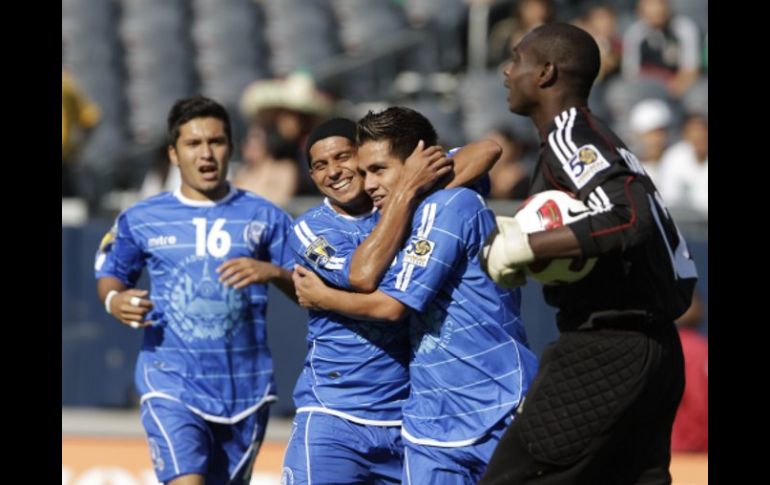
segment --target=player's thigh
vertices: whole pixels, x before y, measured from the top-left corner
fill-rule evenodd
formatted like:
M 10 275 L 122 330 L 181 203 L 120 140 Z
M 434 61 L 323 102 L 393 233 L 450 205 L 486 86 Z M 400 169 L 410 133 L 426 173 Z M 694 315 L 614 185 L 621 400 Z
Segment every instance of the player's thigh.
M 179 403 L 164 399 L 149 399 L 141 404 L 141 420 L 146 432 L 152 463 L 159 481 L 165 483 L 185 475 L 205 475 L 207 471 L 211 446 L 211 434 L 204 420 Z
M 269 406 L 263 406 L 260 410 L 233 424 L 209 424 L 213 431 L 214 440 L 209 467 L 210 482 L 216 477 L 221 477 L 227 483 L 232 485 L 249 484 L 254 462 L 263 441 L 269 415 Z
M 513 415 L 506 415 L 481 438 L 471 445 L 459 447 L 441 447 L 417 445 L 406 441 L 403 479 L 404 483 L 420 484 L 425 482 L 445 484 L 476 484 L 481 478 L 502 436 L 513 421 Z
M 585 472 L 585 483 L 596 481 L 596 477 L 610 477 L 619 483 L 660 484 L 670 483 L 671 479 L 668 469 L 670 462 L 670 440 L 672 427 L 684 383 L 683 363 L 673 325 L 653 335 L 647 360 L 652 362 L 644 376 L 645 387 L 633 403 L 618 419 L 609 438 L 598 451 L 595 459 Z
M 670 426 L 666 426 L 664 422 L 637 422 L 631 427 L 625 427 L 623 433 L 615 436 L 615 440 L 608 442 L 606 446 L 595 454 L 592 462 L 579 477 L 578 483 L 626 483 L 655 485 L 671 484 L 671 477 L 669 472 L 670 456 Z
M 374 485 L 400 484 L 402 480 L 403 460 L 403 445 L 400 426 L 379 427 L 371 426 L 366 430 L 373 435 L 373 446 L 368 454 L 368 458 L 370 473 L 370 482 Z
M 474 485 L 477 481 L 472 470 L 456 456 L 457 449 L 415 445 L 406 441 L 404 452 L 404 469 L 402 475 L 402 482 L 406 485 Z
M 315 485 L 370 483 L 370 461 L 367 455 L 371 445 L 362 441 L 362 436 L 351 423 L 346 420 L 322 413 L 309 412 L 296 414 L 292 431 L 285 455 L 281 482 L 288 485 L 295 485 L 311 483 Z
M 195 474 L 193 475 L 184 475 L 176 478 L 167 483 L 169 485 L 206 485 L 206 480 L 204 476 L 199 474 Z

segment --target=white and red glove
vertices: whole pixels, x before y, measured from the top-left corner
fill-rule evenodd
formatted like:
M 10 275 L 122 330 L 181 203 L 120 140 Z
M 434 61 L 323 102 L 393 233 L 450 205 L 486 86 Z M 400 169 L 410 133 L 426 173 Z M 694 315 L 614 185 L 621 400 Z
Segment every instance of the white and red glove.
M 523 267 L 536 259 L 530 246 L 527 234 L 523 232 L 517 220 L 512 217 L 496 216 L 497 230 L 490 234 L 481 250 L 480 259 L 482 268 L 494 282 L 503 287 L 512 288 L 525 284 L 526 280 Z

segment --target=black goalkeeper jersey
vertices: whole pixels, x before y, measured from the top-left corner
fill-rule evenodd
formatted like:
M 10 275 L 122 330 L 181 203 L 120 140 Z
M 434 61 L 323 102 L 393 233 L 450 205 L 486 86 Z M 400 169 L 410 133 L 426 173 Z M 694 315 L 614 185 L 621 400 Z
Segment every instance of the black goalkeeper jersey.
M 657 319 L 674 320 L 689 307 L 697 275 L 695 267 L 683 238 L 671 217 L 655 187 L 637 159 L 608 127 L 585 108 L 569 108 L 556 117 L 549 127 L 532 180 L 530 195 L 551 189 L 572 193 L 592 210 L 590 216 L 569 225 L 577 237 L 585 257 L 599 257 L 590 275 L 575 283 L 559 285 L 545 285 L 544 292 L 546 301 L 559 309 L 558 324 L 561 331 L 574 328 L 598 312 L 647 312 Z

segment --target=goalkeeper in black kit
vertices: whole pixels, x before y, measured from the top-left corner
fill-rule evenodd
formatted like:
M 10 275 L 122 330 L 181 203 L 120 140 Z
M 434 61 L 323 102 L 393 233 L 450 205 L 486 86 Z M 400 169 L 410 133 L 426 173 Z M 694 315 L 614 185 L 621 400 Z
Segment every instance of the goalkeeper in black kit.
M 544 286 L 545 301 L 558 308 L 557 323 L 561 337 L 544 350 L 539 371 L 515 419 L 502 438 L 479 484 L 670 484 L 670 435 L 675 413 L 683 391 L 684 375 L 681 345 L 673 321 L 689 307 L 697 275 L 685 242 L 649 177 L 624 143 L 587 109 L 587 100 L 600 64 L 598 47 L 590 34 L 569 24 L 545 24 L 526 35 L 513 49 L 504 71 L 510 111 L 530 117 L 540 132 L 542 146 L 529 194 L 555 190 L 571 193 L 591 209 L 589 216 L 554 230 L 525 234 L 514 217 L 498 217 L 498 232 L 491 235 L 482 251 L 487 274 L 503 286 L 522 282 L 527 263 L 564 257 L 598 258 L 587 277 L 570 284 Z

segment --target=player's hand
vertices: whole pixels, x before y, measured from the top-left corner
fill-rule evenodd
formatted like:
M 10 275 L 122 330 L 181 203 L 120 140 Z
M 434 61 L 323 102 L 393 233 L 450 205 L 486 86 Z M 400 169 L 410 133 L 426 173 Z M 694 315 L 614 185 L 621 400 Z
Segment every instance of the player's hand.
M 299 265 L 295 265 L 293 274 L 292 276 L 298 301 L 299 304 L 305 308 L 318 310 L 323 309 L 322 303 L 325 292 L 328 288 L 318 276 L 312 271 Z
M 513 288 L 525 284 L 526 280 L 524 272 L 524 265 L 534 260 L 534 255 L 529 244 L 528 235 L 522 231 L 517 220 L 512 217 L 497 216 L 497 227 L 488 237 L 479 254 L 481 267 L 498 285 L 509 288 Z
M 145 297 L 149 294 L 147 290 L 133 289 L 129 289 L 118 293 L 110 300 L 110 313 L 122 323 L 133 328 L 143 328 L 153 324 L 153 322 L 144 320 L 148 312 L 153 309 L 153 302 Z
M 268 283 L 278 276 L 279 272 L 276 266 L 271 263 L 261 261 L 248 257 L 242 257 L 229 260 L 221 264 L 216 270 L 219 275 L 219 281 L 227 286 L 231 286 L 236 289 L 241 289 L 251 284 L 260 283 Z
M 442 147 L 437 145 L 426 148 L 424 142 L 420 140 L 412 153 L 406 160 L 400 176 L 399 183 L 402 189 L 415 196 L 427 191 L 436 185 L 437 182 L 452 171 L 454 167 L 454 163 L 452 159 L 446 157 Z

